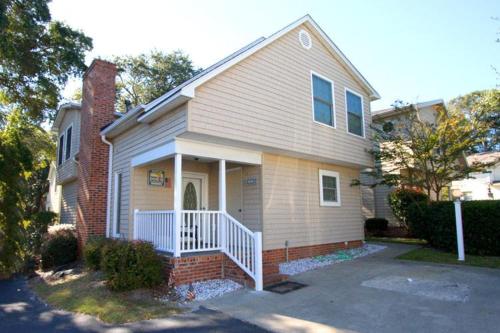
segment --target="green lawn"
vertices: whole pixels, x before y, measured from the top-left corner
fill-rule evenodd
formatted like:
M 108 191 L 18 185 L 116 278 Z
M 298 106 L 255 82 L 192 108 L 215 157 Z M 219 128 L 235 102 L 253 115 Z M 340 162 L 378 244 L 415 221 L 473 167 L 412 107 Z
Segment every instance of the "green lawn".
M 392 237 L 381 237 L 369 236 L 371 237 L 366 237 L 366 241 L 379 242 L 397 243 L 401 244 L 418 245 L 424 245 L 428 243 L 425 240 L 413 238 Z
M 182 311 L 173 304 L 165 304 L 155 300 L 151 292 L 146 290 L 130 292 L 112 292 L 105 287 L 102 281 L 98 280 L 98 275 L 94 273 L 85 273 L 80 277 L 59 283 L 54 283 L 48 282 L 42 279 L 32 279 L 30 284 L 34 291 L 49 304 L 56 308 L 74 312 L 92 315 L 108 323 L 122 323 L 164 317 L 181 312 Z
M 466 265 L 483 267 L 494 268 L 500 268 L 500 257 L 486 256 L 468 255 L 466 254 L 464 263 L 457 260 L 457 254 L 445 252 L 426 247 L 415 249 L 396 257 L 397 259 L 429 262 L 447 264 Z

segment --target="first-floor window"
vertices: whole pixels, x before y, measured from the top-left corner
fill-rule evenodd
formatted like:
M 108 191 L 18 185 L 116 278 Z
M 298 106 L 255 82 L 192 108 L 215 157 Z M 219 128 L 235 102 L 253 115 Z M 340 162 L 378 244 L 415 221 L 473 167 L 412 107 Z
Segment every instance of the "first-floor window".
M 320 206 L 340 206 L 340 194 L 339 177 L 339 173 L 334 171 L 324 170 L 319 170 L 320 199 Z
M 122 181 L 122 174 L 120 173 L 116 173 L 115 176 L 115 198 L 114 203 L 115 201 L 114 228 L 114 234 L 119 236 L 120 232 L 121 214 Z

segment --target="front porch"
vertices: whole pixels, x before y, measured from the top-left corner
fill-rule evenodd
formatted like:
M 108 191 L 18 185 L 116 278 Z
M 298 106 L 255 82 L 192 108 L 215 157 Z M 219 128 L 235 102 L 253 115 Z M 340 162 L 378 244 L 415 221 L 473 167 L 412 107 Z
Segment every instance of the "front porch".
M 217 158 L 217 152 L 211 151 L 209 156 L 201 154 L 176 153 L 147 161 L 142 158 L 141 163 L 132 164 L 131 174 L 130 201 L 133 214 L 131 218 L 133 229 L 132 239 L 150 241 L 157 250 L 168 253 L 175 259 L 183 256 L 217 252 L 223 253 L 250 277 L 254 280 L 256 290 L 262 290 L 262 240 L 260 214 L 260 165 L 242 161 L 236 157 L 230 160 Z

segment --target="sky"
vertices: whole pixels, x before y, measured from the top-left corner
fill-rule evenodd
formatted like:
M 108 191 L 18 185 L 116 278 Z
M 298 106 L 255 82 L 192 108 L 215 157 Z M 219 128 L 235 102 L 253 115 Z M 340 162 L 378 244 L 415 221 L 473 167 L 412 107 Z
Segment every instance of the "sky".
M 233 1 L 219 0 L 155 0 L 55 0 L 49 5 L 53 18 L 64 22 L 93 38 L 94 48 L 87 56 L 87 65 L 95 58 L 129 54 L 134 55 L 156 49 L 168 52 L 179 49 L 190 55 L 195 66 L 205 68 L 245 45 L 262 36 L 266 37 L 306 14 L 310 14 L 322 28 L 379 93 L 383 98 L 372 103 L 372 110 L 388 107 L 397 99 L 412 103 L 441 98 L 446 100 L 476 90 L 494 88 L 500 81 L 491 66 L 500 67 L 500 44 L 494 41 L 500 37 L 500 18 L 500 6 L 500 0 L 442 1 L 438 0 L 398 1 L 367 0 L 363 1 L 309 0 L 305 1 L 263 0 Z M 74 79 L 63 93 L 68 97 L 81 83 Z

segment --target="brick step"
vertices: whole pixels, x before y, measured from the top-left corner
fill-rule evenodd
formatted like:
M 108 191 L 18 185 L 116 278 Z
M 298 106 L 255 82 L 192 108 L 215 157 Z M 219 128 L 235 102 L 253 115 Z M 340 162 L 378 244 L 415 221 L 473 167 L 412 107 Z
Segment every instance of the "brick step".
M 278 274 L 265 275 L 263 278 L 263 283 L 264 287 L 279 283 L 284 281 L 288 280 L 288 275 L 278 273 Z

